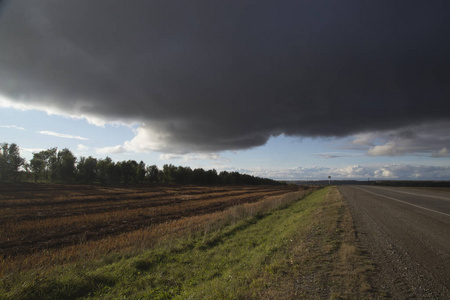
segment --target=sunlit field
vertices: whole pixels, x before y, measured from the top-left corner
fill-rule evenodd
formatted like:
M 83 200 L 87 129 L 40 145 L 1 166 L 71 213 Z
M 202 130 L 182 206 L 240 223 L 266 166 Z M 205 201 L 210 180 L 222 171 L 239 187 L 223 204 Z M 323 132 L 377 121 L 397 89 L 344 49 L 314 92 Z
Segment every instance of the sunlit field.
M 218 187 L 188 187 L 117 188 L 88 186 L 37 184 L 8 184 L 1 187 L 2 191 L 0 199 L 0 227 L 1 275 L 32 268 L 45 267 L 87 258 L 91 259 L 110 253 L 135 250 L 147 248 L 164 239 L 196 232 L 225 223 L 229 223 L 248 216 L 277 206 L 281 203 L 303 195 L 308 189 L 295 186 L 273 187 L 236 186 Z

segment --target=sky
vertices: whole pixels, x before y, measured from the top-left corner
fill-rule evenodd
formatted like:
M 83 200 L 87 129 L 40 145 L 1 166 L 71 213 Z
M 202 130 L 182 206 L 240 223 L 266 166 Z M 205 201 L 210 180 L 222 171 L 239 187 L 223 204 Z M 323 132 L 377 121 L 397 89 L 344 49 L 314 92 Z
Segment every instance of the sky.
M 15 0 L 0 2 L 0 142 L 15 143 L 21 147 L 21 155 L 29 160 L 34 152 L 54 147 L 70 149 L 77 156 L 110 157 L 115 161 L 132 159 L 159 166 L 169 164 L 239 172 L 281 180 L 357 179 L 395 179 L 450 180 L 450 25 L 448 1 L 330 1 L 203 0 L 199 1 L 105 0 L 87 1 Z

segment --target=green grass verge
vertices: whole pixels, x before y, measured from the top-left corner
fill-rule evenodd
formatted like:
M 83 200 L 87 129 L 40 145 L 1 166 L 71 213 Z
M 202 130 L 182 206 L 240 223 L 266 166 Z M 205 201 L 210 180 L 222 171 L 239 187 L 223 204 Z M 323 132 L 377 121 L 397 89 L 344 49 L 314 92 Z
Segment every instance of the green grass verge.
M 46 275 L 38 275 L 34 272 L 19 274 L 13 278 L 7 278 L 0 282 L 0 298 L 7 299 L 171 299 L 201 299 L 286 298 L 315 296 L 341 298 L 349 295 L 348 288 L 343 287 L 348 272 L 339 267 L 341 260 L 338 254 L 343 244 L 342 230 L 338 228 L 342 222 L 343 205 L 328 197 L 329 189 L 322 189 L 284 208 L 276 210 L 244 220 L 211 233 L 176 241 L 136 255 L 113 255 L 89 264 L 62 267 Z M 350 268 L 353 270 L 368 265 L 358 262 L 358 266 Z M 360 275 L 354 284 L 360 284 L 362 279 Z M 367 267 L 355 275 L 367 272 Z M 329 279 L 336 276 L 336 280 Z

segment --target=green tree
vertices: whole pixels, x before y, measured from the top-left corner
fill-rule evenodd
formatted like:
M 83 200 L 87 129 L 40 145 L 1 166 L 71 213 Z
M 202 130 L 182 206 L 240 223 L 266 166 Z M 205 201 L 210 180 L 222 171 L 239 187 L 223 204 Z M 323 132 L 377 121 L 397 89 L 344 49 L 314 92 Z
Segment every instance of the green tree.
M 175 181 L 175 176 L 177 168 L 174 165 L 170 164 L 167 164 L 163 165 L 163 179 L 164 183 L 174 183 Z
M 217 183 L 218 181 L 218 175 L 216 170 L 214 169 L 206 171 L 205 176 L 205 180 L 204 184 L 211 185 L 213 185 Z
M 81 182 L 88 184 L 92 184 L 96 181 L 97 177 L 98 170 L 97 163 L 98 165 L 97 159 L 90 156 L 88 157 L 80 157 L 80 159 L 77 165 L 77 173 L 78 181 Z
M 57 148 L 51 148 L 46 150 L 38 152 L 33 153 L 33 157 L 30 162 L 30 167 L 34 175 L 35 181 L 43 177 L 45 180 L 50 180 L 50 172 L 51 166 L 50 166 L 52 161 L 56 161 Z
M 205 182 L 205 172 L 203 168 L 198 168 L 193 170 L 192 179 L 193 177 L 193 183 L 199 185 L 204 184 Z
M 151 165 L 146 168 L 146 176 L 147 180 L 151 183 L 157 183 L 159 182 L 159 178 L 158 173 L 159 175 L 159 170 L 157 166 L 155 165 Z
M 105 159 L 100 159 L 97 164 L 98 174 L 97 172 L 97 177 L 101 184 L 108 184 L 112 182 L 111 174 L 113 173 L 112 170 L 114 167 L 114 163 L 110 157 L 106 157 Z
M 45 161 L 40 153 L 33 153 L 33 157 L 30 161 L 30 167 L 33 173 L 35 181 L 36 181 L 44 176 L 46 168 L 46 161 Z
M 76 158 L 70 150 L 66 148 L 58 152 L 56 156 L 53 156 L 49 158 L 51 177 L 52 181 L 56 181 L 73 182 L 75 178 L 76 172 Z
M 0 175 L 2 180 L 11 180 L 16 181 L 19 173 L 19 168 L 24 165 L 25 159 L 20 156 L 20 151 L 18 146 L 14 143 L 10 144 L 6 143 L 1 143 L 0 162 Z
M 108 170 L 107 168 L 108 176 L 109 180 L 110 178 L 110 183 L 113 184 L 118 184 L 121 182 L 122 178 L 122 164 L 121 162 L 117 162 L 117 163 L 112 162 L 112 163 L 108 165 Z
M 127 161 L 123 161 L 118 165 L 120 165 L 121 177 L 124 184 L 136 183 L 137 179 L 137 175 L 138 163 L 134 160 L 129 160 Z
M 178 184 L 188 184 L 192 183 L 192 176 L 193 172 L 191 168 L 190 167 L 186 167 L 178 166 L 174 175 L 175 179 L 175 182 Z
M 143 183 L 145 181 L 146 173 L 146 167 L 144 162 L 142 161 L 140 161 L 136 171 L 137 172 L 136 177 L 137 182 L 139 183 Z
M 58 157 L 60 164 L 60 178 L 64 181 L 70 181 L 68 182 L 74 181 L 76 174 L 76 163 L 77 159 L 69 149 L 66 148 L 61 151 L 58 152 Z
M 231 177 L 230 173 L 226 171 L 222 171 L 218 176 L 219 180 L 219 183 L 223 185 L 227 185 L 231 184 Z

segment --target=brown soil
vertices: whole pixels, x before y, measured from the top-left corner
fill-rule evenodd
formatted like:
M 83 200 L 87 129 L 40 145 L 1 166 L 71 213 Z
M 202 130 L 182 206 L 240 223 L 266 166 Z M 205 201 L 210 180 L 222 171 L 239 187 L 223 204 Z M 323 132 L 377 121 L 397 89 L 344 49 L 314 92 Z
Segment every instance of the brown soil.
M 37 252 L 45 249 L 62 247 L 92 240 L 96 240 L 177 219 L 219 211 L 234 205 L 259 201 L 265 197 L 301 190 L 301 187 L 292 186 L 286 187 L 258 186 L 196 187 L 163 187 L 115 188 L 91 186 L 35 184 L 23 183 L 25 184 L 0 184 L 0 254 L 5 257 Z

